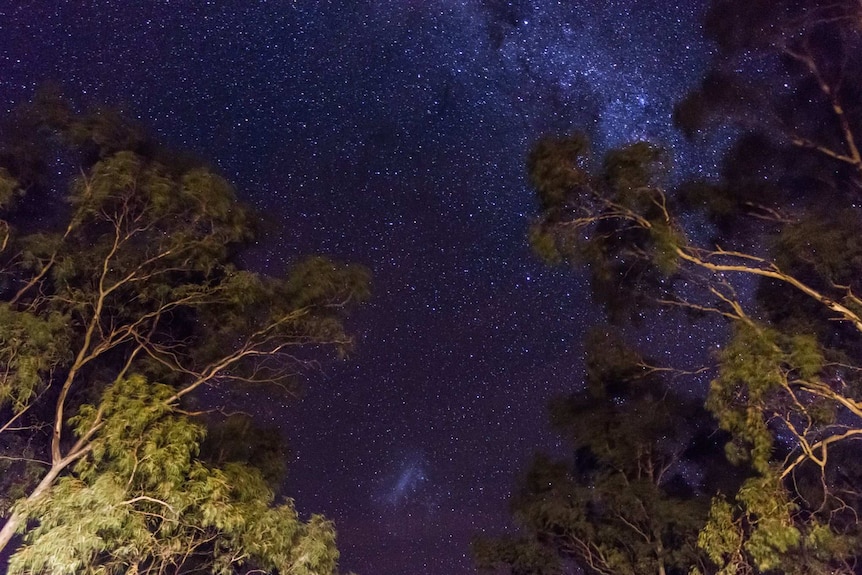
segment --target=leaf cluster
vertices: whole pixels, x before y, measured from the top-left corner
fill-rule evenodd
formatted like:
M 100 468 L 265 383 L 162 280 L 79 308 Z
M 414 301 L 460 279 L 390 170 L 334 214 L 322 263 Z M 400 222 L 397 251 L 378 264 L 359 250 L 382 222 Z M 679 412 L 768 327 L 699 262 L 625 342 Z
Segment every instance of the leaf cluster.
M 21 413 L 45 388 L 45 384 L 53 367 L 69 360 L 70 336 L 67 317 L 58 312 L 49 313 L 41 317 L 19 311 L 4 303 L 0 303 L 0 324 L 3 328 L 0 332 L 0 392 L 0 408 L 10 405 L 14 413 Z
M 669 158 L 663 149 L 644 142 L 639 142 L 608 152 L 596 174 L 592 170 L 587 139 L 580 133 L 567 138 L 544 138 L 536 144 L 527 161 L 530 178 L 543 212 L 530 229 L 530 242 L 537 254 L 552 263 L 566 261 L 589 266 L 593 294 L 612 314 L 645 303 L 642 294 L 652 289 L 661 289 L 667 277 L 674 275 L 678 265 L 677 249 L 685 243 L 683 233 L 668 218 L 667 198 L 662 189 L 670 167 Z
M 173 388 L 134 376 L 109 386 L 99 404 L 85 405 L 73 423 L 83 432 L 98 410 L 104 422 L 87 457 L 80 460 L 73 473 L 60 479 L 52 490 L 21 507 L 26 514 L 39 523 L 25 533 L 25 544 L 11 557 L 10 573 L 50 572 L 60 574 L 95 573 L 157 573 L 167 569 L 188 572 L 229 574 L 240 568 L 311 574 L 334 573 L 337 558 L 332 525 L 319 516 L 302 523 L 290 501 L 273 506 L 274 494 L 258 470 L 240 462 L 229 462 L 217 468 L 206 465 L 197 455 L 205 432 L 200 425 L 164 406 Z
M 708 523 L 700 533 L 698 543 L 718 568 L 717 575 L 734 575 L 747 573 L 788 572 L 804 574 L 839 573 L 849 575 L 854 573 L 855 556 L 860 551 L 859 534 L 852 531 L 837 531 L 830 523 L 829 516 L 805 513 L 794 500 L 774 469 L 769 472 L 747 480 L 739 490 L 732 503 L 720 496 L 713 500 Z
M 551 402 L 551 423 L 570 444 L 572 457 L 561 461 L 539 454 L 531 464 L 512 503 L 513 513 L 526 534 L 519 540 L 484 541 L 475 548 L 481 566 L 507 565 L 512 573 L 559 572 L 560 564 L 549 559 L 552 555 L 563 561 L 573 561 L 588 573 L 678 573 L 687 573 L 690 566 L 704 560 L 696 546 L 697 534 L 707 520 L 708 500 L 716 489 L 715 479 L 699 472 L 705 460 L 723 457 L 718 445 L 699 440 L 715 431 L 701 427 L 708 418 L 702 407 L 675 394 L 639 354 L 624 344 L 620 337 L 605 330 L 595 330 L 588 340 L 588 387 L 581 392 Z

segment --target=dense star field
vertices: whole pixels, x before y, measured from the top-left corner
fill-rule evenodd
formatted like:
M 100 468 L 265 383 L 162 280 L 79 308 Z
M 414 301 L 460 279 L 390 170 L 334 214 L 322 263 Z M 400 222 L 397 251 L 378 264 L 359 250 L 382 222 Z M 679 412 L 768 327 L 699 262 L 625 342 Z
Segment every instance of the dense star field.
M 491 0 L 48 2 L 0 0 L 0 101 L 5 112 L 28 100 L 43 81 L 57 82 L 74 101 L 112 104 L 151 127 L 166 141 L 213 160 L 245 199 L 267 216 L 267 227 L 247 262 L 254 269 L 277 274 L 300 254 L 315 252 L 366 265 L 373 273 L 373 298 L 349 322 L 358 344 L 351 357 L 309 375 L 304 396 L 297 403 L 259 394 L 225 397 L 287 435 L 293 454 L 284 491 L 304 513 L 320 512 L 337 522 L 342 570 L 368 574 L 473 573 L 467 544 L 476 533 L 500 533 L 510 526 L 506 502 L 519 472 L 535 449 L 555 450 L 557 440 L 544 424 L 548 398 L 581 385 L 583 330 L 602 319 L 580 274 L 547 267 L 530 254 L 526 239 L 528 221 L 538 211 L 525 179 L 525 155 L 537 137 L 586 129 L 600 151 L 641 137 L 674 148 L 681 137 L 671 125 L 672 107 L 700 78 L 711 50 L 699 33 L 704 2 Z M 675 158 L 678 173 L 710 172 L 709 160 L 690 156 Z

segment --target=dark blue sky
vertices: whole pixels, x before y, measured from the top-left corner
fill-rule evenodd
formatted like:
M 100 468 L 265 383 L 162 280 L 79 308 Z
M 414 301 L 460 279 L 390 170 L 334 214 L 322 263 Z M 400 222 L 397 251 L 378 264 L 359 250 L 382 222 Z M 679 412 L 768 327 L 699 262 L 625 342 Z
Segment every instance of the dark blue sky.
M 172 144 L 187 147 L 216 162 L 248 201 L 265 213 L 271 224 L 249 261 L 268 273 L 279 273 L 300 253 L 321 252 L 367 265 L 374 273 L 374 299 L 350 321 L 359 343 L 353 357 L 310 377 L 305 397 L 298 403 L 254 395 L 240 399 L 266 423 L 279 425 L 296 453 L 286 490 L 304 513 L 321 512 L 338 523 L 343 568 L 364 575 L 472 574 L 467 545 L 471 535 L 507 529 L 507 493 L 533 450 L 557 448 L 543 421 L 547 398 L 581 385 L 581 335 L 599 320 L 582 274 L 543 267 L 528 251 L 524 233 L 535 206 L 525 180 L 524 160 L 531 144 L 542 134 L 588 130 L 600 149 L 644 137 L 678 150 L 681 141 L 670 122 L 672 106 L 699 77 L 709 55 L 698 25 L 703 2 L 540 0 L 174 1 L 0 0 L 0 105 L 7 109 L 30 98 L 38 84 L 52 79 L 77 101 L 114 104 L 153 128 Z M 698 157 L 676 157 L 682 171 L 700 170 Z

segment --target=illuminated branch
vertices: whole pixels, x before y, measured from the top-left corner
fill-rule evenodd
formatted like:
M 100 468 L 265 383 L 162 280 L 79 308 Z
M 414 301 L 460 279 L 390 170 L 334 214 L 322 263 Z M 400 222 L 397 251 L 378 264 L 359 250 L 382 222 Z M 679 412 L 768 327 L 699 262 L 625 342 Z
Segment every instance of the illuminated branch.
M 795 145 L 815 150 L 837 160 L 850 164 L 862 174 L 862 158 L 849 120 L 837 92 L 824 77 L 816 61 L 803 44 L 803 51 L 791 49 L 788 45 L 784 47 L 784 52 L 804 65 L 815 79 L 821 91 L 829 102 L 832 111 L 839 125 L 844 143 L 847 149 L 846 153 L 837 152 L 823 145 L 812 142 L 798 135 L 793 135 L 792 140 Z

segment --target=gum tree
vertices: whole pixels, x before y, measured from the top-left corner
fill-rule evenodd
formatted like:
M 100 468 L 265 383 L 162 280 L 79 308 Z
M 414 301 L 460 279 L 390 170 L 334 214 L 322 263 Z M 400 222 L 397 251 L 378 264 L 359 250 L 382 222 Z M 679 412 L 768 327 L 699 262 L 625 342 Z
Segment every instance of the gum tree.
M 585 573 L 598 575 L 687 574 L 691 566 L 706 564 L 706 556 L 697 546 L 698 531 L 706 525 L 710 499 L 721 489 L 734 489 L 742 479 L 739 472 L 715 474 L 723 459 L 721 436 L 701 405 L 673 389 L 665 371 L 656 369 L 612 331 L 594 329 L 587 341 L 586 389 L 553 400 L 550 409 L 552 426 L 567 441 L 569 455 L 562 458 L 537 455 L 520 484 L 512 503 L 513 514 L 523 533 L 522 537 L 481 540 L 474 547 L 477 562 L 482 568 L 507 567 L 512 574 L 563 573 L 563 564 L 576 563 Z
M 365 271 L 318 257 L 300 261 L 284 276 L 267 276 L 242 268 L 237 256 L 253 237 L 254 215 L 236 199 L 231 185 L 200 162 L 157 146 L 141 129 L 106 111 L 81 115 L 57 98 L 44 98 L 5 126 L 8 138 L 0 154 L 0 384 L 0 434 L 7 470 L 4 478 L 5 522 L 0 533 L 0 550 L 19 532 L 25 541 L 10 563 L 16 572 L 87 572 L 105 567 L 111 572 L 157 572 L 182 565 L 222 572 L 253 566 L 285 572 L 333 572 L 336 556 L 333 527 L 319 516 L 302 523 L 289 504 L 272 507 L 272 492 L 255 468 L 246 464 L 213 465 L 197 456 L 205 430 L 195 405 L 195 394 L 210 386 L 276 385 L 291 393 L 295 377 L 329 348 L 343 352 L 351 345 L 341 320 L 347 307 L 367 294 Z
M 632 309 L 644 315 L 655 305 L 680 308 L 727 323 L 727 339 L 720 340 L 706 406 L 733 437 L 725 449 L 731 462 L 748 464 L 756 473 L 732 498 L 715 500 L 711 521 L 699 539 L 722 573 L 760 572 L 778 568 L 802 573 L 851 572 L 859 551 L 858 495 L 853 486 L 862 427 L 862 303 L 859 195 L 862 190 L 862 161 L 859 150 L 862 121 L 862 7 L 855 1 L 821 2 L 715 0 L 706 27 L 721 49 L 702 86 L 677 107 L 677 121 L 693 137 L 718 125 L 734 130 L 738 139 L 726 155 L 719 182 L 690 182 L 672 190 L 667 186 L 668 157 L 660 147 L 640 142 L 609 152 L 597 167 L 584 136 L 542 139 L 529 158 L 530 174 L 543 211 L 530 232 L 534 248 L 551 261 L 567 260 L 589 267 L 595 292 L 619 320 Z

